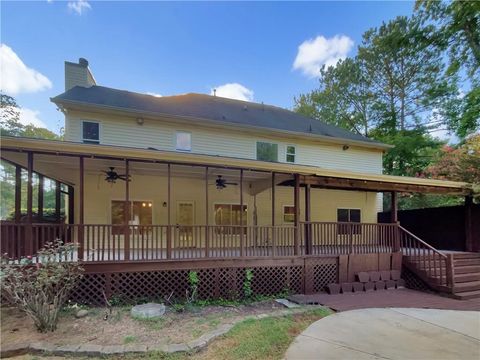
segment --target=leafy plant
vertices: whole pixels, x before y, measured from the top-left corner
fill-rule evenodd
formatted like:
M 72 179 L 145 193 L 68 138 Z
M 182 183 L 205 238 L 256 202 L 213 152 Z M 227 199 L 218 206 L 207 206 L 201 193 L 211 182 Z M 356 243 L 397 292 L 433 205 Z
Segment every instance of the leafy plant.
M 253 291 L 251 287 L 251 283 L 254 276 L 253 274 L 253 270 L 251 269 L 246 269 L 245 272 L 245 279 L 243 285 L 243 291 L 244 297 L 248 299 L 252 297 L 253 293 Z
M 189 271 L 188 278 L 189 285 L 190 289 L 190 291 L 187 290 L 186 297 L 188 303 L 192 303 L 196 301 L 198 293 L 198 286 L 199 282 L 198 273 L 195 271 Z
M 39 332 L 55 331 L 57 325 L 59 312 L 67 301 L 71 291 L 77 284 L 82 277 L 83 267 L 77 262 L 72 261 L 64 262 L 60 261 L 66 254 L 70 254 L 76 249 L 76 245 L 71 243 L 65 244 L 58 240 L 47 244 L 37 254 L 38 262 L 34 265 L 31 257 L 24 258 L 18 262 L 2 256 L 0 267 L 0 275 L 2 292 L 10 302 L 32 319 Z

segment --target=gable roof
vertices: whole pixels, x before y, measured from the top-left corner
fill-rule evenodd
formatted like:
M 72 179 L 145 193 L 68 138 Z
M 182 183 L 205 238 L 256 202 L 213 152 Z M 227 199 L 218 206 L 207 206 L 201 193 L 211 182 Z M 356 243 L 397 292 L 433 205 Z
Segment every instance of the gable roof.
M 386 148 L 390 146 L 332 125 L 327 124 L 322 122 L 282 108 L 268 105 L 231 99 L 203 94 L 192 93 L 181 95 L 159 97 L 95 85 L 88 88 L 77 86 L 51 99 L 56 104 L 69 105 L 86 105 L 108 109 L 130 111 L 159 116 L 163 115 L 190 118 L 194 121 L 212 121 L 229 125 L 255 127 L 296 133 L 302 135 L 317 136 L 364 143 L 374 147 Z

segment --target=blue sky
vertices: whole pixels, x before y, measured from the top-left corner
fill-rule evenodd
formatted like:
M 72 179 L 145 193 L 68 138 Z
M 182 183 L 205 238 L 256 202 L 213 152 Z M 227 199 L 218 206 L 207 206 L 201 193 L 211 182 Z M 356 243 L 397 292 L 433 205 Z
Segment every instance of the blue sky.
M 217 95 L 247 99 L 288 108 L 293 108 L 294 96 L 311 90 L 317 86 L 316 69 L 323 63 L 334 63 L 338 58 L 353 55 L 364 31 L 396 16 L 412 14 L 413 2 L 290 2 L 274 3 L 269 2 L 227 3 L 104 2 L 79 0 L 71 1 L 1 2 L 2 90 L 15 97 L 24 110 L 23 115 L 24 121 L 41 122 L 56 133 L 63 124 L 63 116 L 48 99 L 64 91 L 64 60 L 77 61 L 79 57 L 87 58 L 98 84 L 121 89 L 159 94 L 164 96 L 191 92 L 210 93 L 212 88 L 217 88 Z

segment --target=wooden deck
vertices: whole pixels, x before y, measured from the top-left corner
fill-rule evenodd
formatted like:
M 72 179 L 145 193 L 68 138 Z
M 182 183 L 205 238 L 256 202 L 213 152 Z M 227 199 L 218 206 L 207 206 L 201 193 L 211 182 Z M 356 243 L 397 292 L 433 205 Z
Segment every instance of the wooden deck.
M 320 293 L 309 295 L 292 295 L 288 299 L 294 302 L 302 304 L 319 304 L 327 306 L 336 311 L 343 311 L 366 308 L 385 308 L 389 307 L 408 308 L 421 308 L 480 311 L 480 299 L 462 300 L 455 299 L 433 293 L 423 292 L 407 289 L 397 289 L 395 290 L 390 290 L 345 294 L 330 295 L 326 293 Z

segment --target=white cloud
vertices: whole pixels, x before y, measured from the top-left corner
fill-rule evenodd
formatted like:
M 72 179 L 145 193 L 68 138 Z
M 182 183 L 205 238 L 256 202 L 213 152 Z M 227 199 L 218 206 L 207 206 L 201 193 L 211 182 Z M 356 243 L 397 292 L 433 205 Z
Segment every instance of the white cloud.
M 323 36 L 318 36 L 315 38 L 304 41 L 298 48 L 298 52 L 293 65 L 293 69 L 302 71 L 306 75 L 310 77 L 318 77 L 322 65 L 331 66 L 335 66 L 338 61 L 346 58 L 347 55 L 353 47 L 354 41 L 347 36 L 343 35 L 335 35 L 334 37 L 328 39 Z
M 21 108 L 20 111 L 20 122 L 24 125 L 33 125 L 37 127 L 46 128 L 47 128 L 47 126 L 39 117 L 40 113 L 39 111 L 26 108 Z
M 78 0 L 76 1 L 69 1 L 67 5 L 70 10 L 77 13 L 79 15 L 81 15 L 86 11 L 91 9 L 91 5 L 85 0 Z
M 226 83 L 228 84 L 221 85 L 211 89 L 210 95 L 214 95 L 214 90 L 216 90 L 216 96 L 234 99 L 246 101 L 253 101 L 254 92 L 253 91 L 238 83 Z
M 156 97 L 162 97 L 163 95 L 153 92 L 147 92 L 146 94 Z
M 0 89 L 4 92 L 10 95 L 16 95 L 20 93 L 24 93 L 41 91 L 52 87 L 51 81 L 45 76 L 39 72 L 31 68 L 27 67 L 14 51 L 8 46 L 4 44 L 0 44 Z

